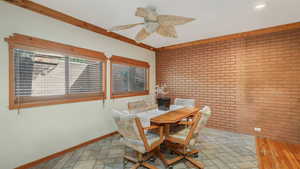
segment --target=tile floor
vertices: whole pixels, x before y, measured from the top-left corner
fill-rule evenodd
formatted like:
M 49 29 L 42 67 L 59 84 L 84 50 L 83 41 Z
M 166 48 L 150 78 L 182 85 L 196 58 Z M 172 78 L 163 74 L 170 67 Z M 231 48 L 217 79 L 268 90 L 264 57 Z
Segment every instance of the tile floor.
M 258 169 L 256 157 L 255 138 L 252 136 L 222 131 L 219 130 L 207 128 L 203 130 L 202 137 L 202 141 L 199 147 L 201 150 L 198 159 L 200 161 L 205 165 L 205 169 Z M 120 143 L 118 135 L 100 141 L 66 154 L 65 155 L 41 164 L 31 169 L 123 169 L 123 164 L 122 157 L 124 153 L 134 153 L 131 149 L 127 148 Z M 184 161 L 174 165 L 174 169 L 188 169 L 193 168 L 191 164 Z M 159 168 L 164 169 L 160 161 L 156 160 L 153 164 Z M 132 164 L 128 163 L 125 168 L 130 168 Z

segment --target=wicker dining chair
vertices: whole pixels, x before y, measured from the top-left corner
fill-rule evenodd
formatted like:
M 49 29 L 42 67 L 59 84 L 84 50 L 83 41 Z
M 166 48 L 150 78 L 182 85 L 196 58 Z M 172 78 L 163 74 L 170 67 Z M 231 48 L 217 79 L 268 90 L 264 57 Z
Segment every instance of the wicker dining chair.
M 174 104 L 178 106 L 189 107 L 195 107 L 195 99 L 189 99 L 179 98 L 175 98 L 174 103 Z M 189 121 L 190 119 L 191 118 L 186 118 L 181 121 Z
M 175 98 L 174 104 L 177 105 L 187 107 L 195 107 L 195 99 L 187 99 L 179 98 Z
M 143 128 L 139 118 L 134 114 L 128 114 L 128 113 L 116 110 L 113 110 L 113 117 L 118 129 L 119 134 L 122 136 L 122 141 L 126 146 L 131 148 L 135 150 L 137 154 L 137 158 L 129 157 L 131 156 L 124 155 L 124 165 L 128 161 L 135 163 L 131 169 L 136 169 L 142 166 L 151 169 L 157 169 L 156 167 L 146 162 L 148 160 L 158 151 L 159 145 L 163 142 L 164 138 L 163 133 L 163 127 L 157 126 L 152 126 L 145 128 Z M 159 135 L 152 132 L 145 132 L 145 130 L 150 130 L 153 129 L 159 129 Z
M 211 115 L 211 111 L 209 107 L 206 106 L 196 114 L 193 116 L 192 121 L 183 121 L 179 123 L 189 126 L 175 133 L 171 133 L 170 135 L 166 137 L 167 142 L 169 143 L 168 146 L 171 150 L 173 152 L 179 155 L 172 160 L 174 163 L 180 160 L 185 159 L 189 161 L 195 166 L 199 168 L 203 169 L 204 167 L 202 163 L 192 158 L 192 156 L 197 157 L 198 157 L 199 150 L 194 148 L 200 140 L 199 139 L 199 134 L 206 124 L 208 120 Z M 170 169 L 173 166 L 169 166 Z

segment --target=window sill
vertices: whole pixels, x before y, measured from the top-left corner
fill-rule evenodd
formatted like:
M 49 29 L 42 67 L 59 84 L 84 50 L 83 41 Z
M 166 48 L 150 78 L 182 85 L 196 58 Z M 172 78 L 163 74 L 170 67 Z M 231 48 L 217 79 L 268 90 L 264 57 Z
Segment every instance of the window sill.
M 147 90 L 148 91 L 136 92 L 123 93 L 119 94 L 112 94 L 111 97 L 113 99 L 118 98 L 131 97 L 138 96 L 149 95 L 149 91 Z
M 23 108 L 38 107 L 50 105 L 62 104 L 71 103 L 81 102 L 90 101 L 99 100 L 103 100 L 106 98 L 102 96 L 93 96 L 93 97 L 75 98 L 69 99 L 71 98 L 65 99 L 61 99 L 53 100 L 43 101 L 28 103 L 24 103 L 20 105 L 13 103 L 15 104 L 10 104 L 9 107 L 10 110 L 15 109 Z

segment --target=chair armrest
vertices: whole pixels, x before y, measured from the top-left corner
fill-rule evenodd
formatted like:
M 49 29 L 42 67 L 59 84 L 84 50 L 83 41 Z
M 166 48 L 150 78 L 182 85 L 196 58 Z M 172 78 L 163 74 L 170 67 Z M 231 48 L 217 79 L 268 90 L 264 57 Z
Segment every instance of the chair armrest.
M 159 129 L 159 133 L 160 139 L 155 142 L 150 146 L 148 150 L 151 151 L 153 150 L 161 144 L 163 143 L 164 139 L 164 135 L 163 131 L 164 127 L 162 126 L 157 126 Z M 154 132 L 157 133 L 157 132 L 158 131 Z
M 177 124 L 184 125 L 191 125 L 195 122 L 193 121 L 181 121 Z
M 153 125 L 149 126 L 151 127 L 147 127 L 151 129 L 149 130 L 154 129 L 159 129 L 154 131 L 153 132 L 159 135 L 161 140 L 162 139 L 164 138 L 164 129 L 163 131 L 164 127 L 163 126 Z M 143 128 L 146 129 L 148 128 Z
M 194 121 L 195 120 L 189 121 L 190 117 L 191 117 L 195 116 L 193 115 L 188 117 L 187 118 L 188 121 L 181 121 L 177 124 L 182 125 L 193 125 Z
M 151 126 L 143 128 L 144 130 L 148 130 L 157 129 L 161 126 L 153 125 L 151 125 Z

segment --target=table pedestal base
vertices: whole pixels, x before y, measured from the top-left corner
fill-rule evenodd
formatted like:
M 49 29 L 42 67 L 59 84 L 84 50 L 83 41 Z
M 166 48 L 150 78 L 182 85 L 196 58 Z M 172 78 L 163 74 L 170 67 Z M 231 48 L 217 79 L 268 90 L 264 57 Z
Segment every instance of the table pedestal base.
M 186 148 L 180 145 L 172 145 L 168 144 L 168 148 L 173 152 L 177 154 L 178 156 L 172 159 L 167 160 L 164 155 L 160 151 L 156 152 L 159 154 L 157 154 L 161 161 L 164 163 L 165 167 L 171 169 L 173 164 L 180 161 L 184 159 L 188 161 L 196 167 L 200 169 L 204 169 L 204 165 L 200 162 L 192 158 L 192 156 L 198 156 L 199 150 L 186 151 Z

